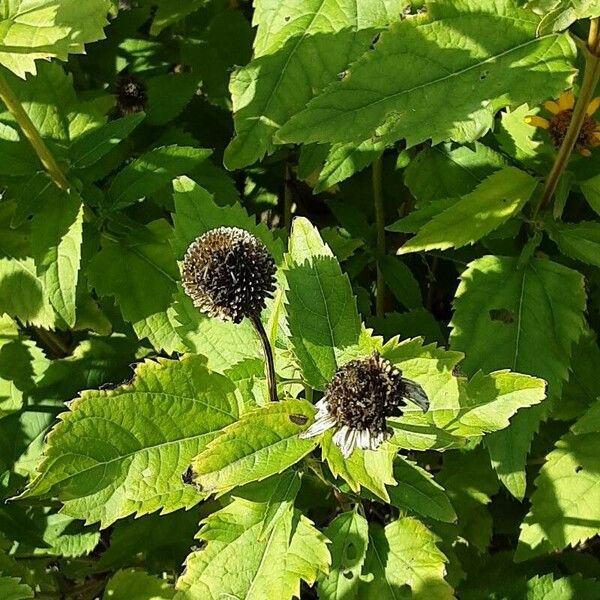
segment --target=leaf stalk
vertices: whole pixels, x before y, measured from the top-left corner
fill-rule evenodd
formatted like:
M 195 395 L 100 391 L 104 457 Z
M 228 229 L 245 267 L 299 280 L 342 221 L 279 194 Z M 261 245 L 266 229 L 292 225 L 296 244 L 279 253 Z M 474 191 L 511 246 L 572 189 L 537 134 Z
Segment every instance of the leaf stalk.
M 272 348 L 268 337 L 259 315 L 256 315 L 250 318 L 250 319 L 261 341 L 265 358 L 265 371 L 269 392 L 270 402 L 277 402 L 278 400 L 274 362 Z
M 377 271 L 376 294 L 376 317 L 383 317 L 385 313 L 384 303 L 385 297 L 385 279 L 380 264 L 386 253 L 385 228 L 385 217 L 382 186 L 382 158 L 381 156 L 373 162 L 372 169 L 372 175 L 373 197 L 376 221 L 377 239 Z

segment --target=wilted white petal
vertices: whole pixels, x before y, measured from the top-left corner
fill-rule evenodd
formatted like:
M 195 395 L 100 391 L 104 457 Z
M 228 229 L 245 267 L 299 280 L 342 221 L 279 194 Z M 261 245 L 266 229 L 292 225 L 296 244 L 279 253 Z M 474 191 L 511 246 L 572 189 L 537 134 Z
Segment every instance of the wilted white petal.
M 328 415 L 318 419 L 305 431 L 299 434 L 299 437 L 303 439 L 314 437 L 321 434 L 336 425 L 336 422 L 334 418 Z
M 357 430 L 349 428 L 348 426 L 343 426 L 334 434 L 333 439 L 334 442 L 340 449 L 344 458 L 349 458 L 355 446 Z
M 371 443 L 372 437 L 371 432 L 367 429 L 365 429 L 360 431 L 357 437 L 357 447 L 363 449 L 371 449 Z
M 423 388 L 417 383 L 408 379 L 402 378 L 402 382 L 404 386 L 404 394 L 405 398 L 411 401 L 418 406 L 425 412 L 429 409 L 430 402 Z

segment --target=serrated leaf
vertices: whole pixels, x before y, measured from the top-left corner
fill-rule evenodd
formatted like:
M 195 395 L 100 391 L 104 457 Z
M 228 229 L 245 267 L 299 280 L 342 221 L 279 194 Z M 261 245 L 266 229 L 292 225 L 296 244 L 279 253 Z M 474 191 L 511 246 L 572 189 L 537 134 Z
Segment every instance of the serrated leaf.
M 10 4 L 4 2 L 0 12 L 0 63 L 21 77 L 28 73 L 36 73 L 36 60 L 55 58 L 66 60 L 69 53 L 83 53 L 85 44 L 104 38 L 103 27 L 108 23 L 107 16 L 110 5 L 109 0 L 88 0 L 84 3 L 74 0 L 39 0 L 32 4 L 26 0 L 11 0 Z
M 500 126 L 496 136 L 504 151 L 517 160 L 526 164 L 531 161 L 534 161 L 541 143 L 532 139 L 536 131 L 534 126 L 526 123 L 525 118 L 537 112 L 535 107 L 531 108 L 529 104 L 526 103 L 512 110 L 507 110 L 501 114 Z
M 402 260 L 392 256 L 387 255 L 380 260 L 378 264 L 383 274 L 385 282 L 393 294 L 400 303 L 408 309 L 418 308 L 423 306 L 422 294 L 419 283 L 408 266 Z
M 90 282 L 100 295 L 113 296 L 117 299 L 124 319 L 132 324 L 137 335 L 141 339 L 147 336 L 155 348 L 164 350 L 169 353 L 186 350 L 176 331 L 175 311 L 170 307 L 180 276 L 169 242 L 172 230 L 165 220 L 151 222 L 148 226 L 135 228 L 124 238 L 103 237 L 102 248 L 89 264 L 88 275 Z
M 194 505 L 201 497 L 193 487 L 183 483 L 182 476 L 191 461 L 221 429 L 238 418 L 238 406 L 233 384 L 224 377 L 207 370 L 201 357 L 189 356 L 179 361 L 160 359 L 155 362 L 145 362 L 137 368 L 133 383 L 111 391 L 86 391 L 70 405 L 70 411 L 61 415 L 59 424 L 50 433 L 39 475 L 25 492 L 26 496 L 56 496 L 63 501 L 65 514 L 91 522 L 100 521 L 102 528 L 130 514 L 141 515 L 159 510 L 169 512 Z
M 592 221 L 572 224 L 557 222 L 548 224 L 547 229 L 548 233 L 552 240 L 556 243 L 560 250 L 565 255 L 596 267 L 600 267 L 600 223 Z
M 405 19 L 382 34 L 373 52 L 368 53 L 352 65 L 345 79 L 329 86 L 302 111 L 285 124 L 276 137 L 279 143 L 300 142 L 349 142 L 366 140 L 376 134 L 389 136 L 390 141 L 405 138 L 409 147 L 432 138 L 434 144 L 444 140 L 471 141 L 480 137 L 491 127 L 493 111 L 508 104 L 537 103 L 562 91 L 572 76 L 573 44 L 567 36 L 553 34 L 537 38 L 535 33 L 540 20 L 530 12 L 518 7 L 510 0 L 495 2 L 469 2 L 455 0 L 428 4 L 427 16 Z M 486 32 L 486 45 L 478 43 L 482 31 Z M 382 65 L 386 65 L 385 76 L 381 76 Z
M 455 522 L 456 514 L 445 491 L 433 478 L 432 474 L 423 469 L 413 462 L 401 456 L 396 456 L 393 472 L 397 484 L 388 488 L 391 504 L 401 509 L 408 509 L 423 516 L 432 518 L 446 522 Z
M 68 327 L 74 327 L 76 320 L 76 296 L 81 256 L 81 247 L 83 239 L 83 205 L 80 197 L 76 194 L 62 193 L 58 192 L 47 201 L 41 211 L 37 212 L 32 222 L 32 250 L 37 272 L 42 281 L 51 303 L 56 311 L 63 319 Z
M 275 525 L 278 519 L 287 511 L 293 511 L 293 504 L 300 487 L 301 481 L 297 472 L 293 470 L 289 470 L 276 477 L 277 480 L 268 497 L 266 507 L 259 538 L 261 541 L 270 532 Z
M 198 488 L 208 494 L 222 494 L 236 487 L 280 473 L 300 460 L 316 446 L 316 441 L 302 439 L 297 436 L 313 421 L 315 411 L 312 405 L 302 400 L 284 400 L 246 413 L 235 423 L 227 427 L 224 432 L 193 459 L 192 466 L 192 478 Z
M 462 276 L 454 302 L 455 311 L 451 323 L 451 347 L 465 352 L 466 356 L 461 366 L 467 373 L 505 368 L 544 378 L 548 383 L 548 395 L 552 398 L 559 397 L 563 382 L 567 379 L 573 345 L 582 333 L 585 298 L 583 277 L 575 271 L 546 259 L 533 258 L 520 269 L 516 258 L 486 256 L 471 263 Z M 531 440 L 542 418 L 548 414 L 548 403 L 543 403 L 532 409 L 522 411 L 512 419 L 511 427 L 485 438 L 491 458 L 500 478 L 513 495 L 521 499 L 525 491 L 525 461 Z
M 355 511 L 339 514 L 325 529 L 324 534 L 332 542 L 329 548 L 332 559 L 329 575 L 320 579 L 318 586 L 318 592 L 320 600 L 354 600 L 357 596 L 361 572 L 366 556 L 368 541 L 368 523 L 366 519 Z
M 408 597 L 441 600 L 451 600 L 453 596 L 452 589 L 444 579 L 446 558 L 436 545 L 436 537 L 419 521 L 410 517 L 405 517 L 391 523 L 384 528 L 378 525 L 372 524 L 369 531 L 369 547 L 363 573 L 373 575 L 373 580 L 360 586 L 360 600 L 397 600 Z
M 209 157 L 212 151 L 204 149 L 182 146 L 172 145 L 152 149 L 125 167 L 113 180 L 107 191 L 107 195 L 110 206 L 113 210 L 125 207 L 155 193 L 168 186 L 174 178 L 189 173 Z
M 559 550 L 568 546 L 574 546 L 600 533 L 600 461 L 597 450 L 600 431 L 600 401 L 597 401 L 573 426 L 571 431 L 558 440 L 554 449 L 548 456 L 535 482 L 536 488 L 532 496 L 531 510 L 523 522 L 516 555 L 517 560 L 523 560 L 543 552 Z
M 106 586 L 103 597 L 104 600 L 171 600 L 175 594 L 175 589 L 165 581 L 140 570 L 132 569 L 118 571 L 111 577 Z
M 31 588 L 27 585 L 20 583 L 20 579 L 11 577 L 0 576 L 0 596 L 5 600 L 25 600 L 34 598 L 34 594 Z
M 526 600 L 575 600 L 578 598 L 583 598 L 591 600 L 600 600 L 600 581 L 593 579 L 585 579 L 579 574 L 559 578 L 555 580 L 552 574 L 536 576 L 527 581 L 527 585 Z
M 580 19 L 595 18 L 600 16 L 600 7 L 595 0 L 531 0 L 527 3 L 527 7 L 543 17 L 539 27 L 539 31 L 558 31 L 566 29 L 573 23 Z
M 338 367 L 342 349 L 358 344 L 361 327 L 354 297 L 348 276 L 344 274 L 329 248 L 322 241 L 316 228 L 306 219 L 298 218 L 293 222 L 286 262 L 286 277 L 288 289 L 286 293 L 288 320 L 293 350 L 306 382 L 315 389 L 324 389 Z
M 320 572 L 326 572 L 330 560 L 324 536 L 316 530 L 308 519 L 290 511 L 277 521 L 267 536 L 261 540 L 259 536 L 267 505 L 263 502 L 255 502 L 242 498 L 236 498 L 231 504 L 207 517 L 198 536 L 207 542 L 205 548 L 188 556 L 184 573 L 177 582 L 177 600 L 219 600 L 228 597 L 250 600 L 290 600 L 294 595 L 300 597 L 300 579 L 312 584 Z
M 487 178 L 472 192 L 454 203 L 440 214 L 435 216 L 413 237 L 398 250 L 398 254 L 403 254 L 434 249 L 445 249 L 472 244 L 486 235 L 517 214 L 529 199 L 537 185 L 537 180 L 528 174 L 514 167 L 506 167 Z
M 244 167 L 260 159 L 274 149 L 273 134 L 293 115 L 303 109 L 308 101 L 329 83 L 336 80 L 347 67 L 367 50 L 377 30 L 387 24 L 388 16 L 383 0 L 365 0 L 360 7 L 356 3 L 345 0 L 340 3 L 334 0 L 294 0 L 283 5 L 267 2 L 259 4 L 254 15 L 254 22 L 258 27 L 255 43 L 255 56 L 253 61 L 233 74 L 230 85 L 233 104 L 236 136 L 225 151 L 225 164 L 231 169 Z

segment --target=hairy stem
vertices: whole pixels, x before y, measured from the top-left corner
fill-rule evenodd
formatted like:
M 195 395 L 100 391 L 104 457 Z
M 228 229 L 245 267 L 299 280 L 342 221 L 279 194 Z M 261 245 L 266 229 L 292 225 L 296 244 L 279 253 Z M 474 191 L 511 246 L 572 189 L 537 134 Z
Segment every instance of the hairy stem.
M 373 162 L 372 170 L 373 199 L 374 203 L 377 235 L 377 272 L 376 295 L 376 317 L 384 317 L 385 282 L 380 263 L 385 256 L 386 251 L 385 230 L 385 218 L 382 187 L 382 157 L 380 157 Z
M 6 106 L 19 125 L 24 134 L 30 142 L 40 161 L 55 183 L 61 190 L 68 190 L 70 186 L 65 174 L 50 151 L 19 100 L 4 77 L 0 73 L 0 99 Z
M 597 84 L 600 79 L 600 57 L 598 53 L 598 26 L 597 19 L 593 19 L 590 28 L 590 33 L 588 41 L 589 50 L 586 54 L 586 61 L 583 80 L 581 85 L 580 92 L 575 105 L 571 121 L 552 168 L 545 183 L 541 199 L 534 214 L 534 219 L 540 209 L 547 208 L 551 202 L 561 177 L 567 165 L 572 152 L 575 146 L 585 119 L 587 107 L 592 98 Z
M 273 354 L 270 342 L 259 315 L 250 318 L 254 327 L 258 334 L 262 344 L 265 357 L 265 370 L 269 391 L 269 397 L 272 402 L 277 402 L 278 400 L 274 362 Z

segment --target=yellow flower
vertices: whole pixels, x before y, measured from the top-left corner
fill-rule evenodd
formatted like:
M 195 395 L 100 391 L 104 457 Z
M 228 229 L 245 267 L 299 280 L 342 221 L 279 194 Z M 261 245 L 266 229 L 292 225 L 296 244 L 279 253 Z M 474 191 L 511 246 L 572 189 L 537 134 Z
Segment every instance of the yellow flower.
M 575 101 L 574 94 L 570 90 L 562 93 L 557 101 L 545 101 L 544 108 L 553 115 L 548 119 L 537 115 L 526 117 L 525 122 L 530 125 L 547 130 L 555 148 L 559 148 L 565 137 L 572 118 Z M 586 157 L 591 155 L 590 148 L 600 147 L 600 124 L 595 120 L 594 115 L 600 106 L 600 97 L 596 97 L 588 104 L 583 124 L 574 148 Z

